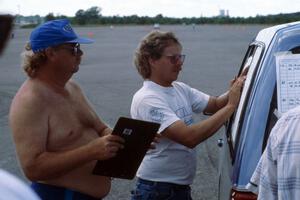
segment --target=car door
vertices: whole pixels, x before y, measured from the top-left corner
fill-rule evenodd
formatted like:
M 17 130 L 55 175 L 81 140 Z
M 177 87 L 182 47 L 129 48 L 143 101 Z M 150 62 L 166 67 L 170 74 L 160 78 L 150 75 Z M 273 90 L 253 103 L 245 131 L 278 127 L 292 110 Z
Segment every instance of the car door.
M 264 52 L 265 47 L 263 43 L 254 41 L 250 44 L 243 60 L 240 72 L 249 66 L 249 69 L 240 102 L 239 106 L 233 117 L 232 117 L 227 126 L 227 130 L 223 137 L 218 142 L 219 147 L 221 147 L 220 155 L 219 174 L 219 199 L 228 200 L 229 198 L 232 186 L 232 176 L 234 172 L 233 164 L 235 163 L 234 160 L 236 156 L 235 153 L 236 146 L 238 146 L 240 137 L 240 129 L 241 129 L 249 99 L 253 87 L 258 69 Z

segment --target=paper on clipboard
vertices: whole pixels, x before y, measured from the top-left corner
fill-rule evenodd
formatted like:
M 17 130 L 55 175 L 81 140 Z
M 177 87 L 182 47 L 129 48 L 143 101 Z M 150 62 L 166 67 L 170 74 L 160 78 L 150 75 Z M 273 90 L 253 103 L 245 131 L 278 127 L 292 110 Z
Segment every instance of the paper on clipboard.
M 287 111 L 299 105 L 300 105 L 300 54 L 280 54 L 276 55 L 276 66 L 277 88 L 277 97 L 278 111 L 279 115 L 281 115 Z

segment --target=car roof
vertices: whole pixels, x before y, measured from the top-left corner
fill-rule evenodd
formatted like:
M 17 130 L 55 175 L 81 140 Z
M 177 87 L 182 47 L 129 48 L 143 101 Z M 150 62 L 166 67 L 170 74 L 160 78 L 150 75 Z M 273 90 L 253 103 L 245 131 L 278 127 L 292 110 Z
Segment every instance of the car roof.
M 274 35 L 279 31 L 283 29 L 292 28 L 290 27 L 296 26 L 300 24 L 300 21 L 295 21 L 297 22 L 294 22 L 278 25 L 266 28 L 261 30 L 257 35 L 255 39 L 257 41 L 263 42 L 265 45 L 269 45 Z

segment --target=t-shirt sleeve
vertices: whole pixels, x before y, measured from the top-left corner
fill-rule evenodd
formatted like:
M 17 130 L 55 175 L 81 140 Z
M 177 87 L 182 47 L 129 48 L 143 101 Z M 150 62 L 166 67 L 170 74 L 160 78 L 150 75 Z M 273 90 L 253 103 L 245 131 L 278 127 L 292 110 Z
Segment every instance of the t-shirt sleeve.
M 142 99 L 139 103 L 138 105 L 134 105 L 134 109 L 136 110 L 131 112 L 132 118 L 135 118 L 147 121 L 155 122 L 161 124 L 161 125 L 158 132 L 159 133 L 163 132 L 165 129 L 175 122 L 181 119 L 176 116 L 176 114 L 171 109 L 167 103 L 168 102 L 164 102 L 161 98 L 154 96 L 146 96 L 148 97 Z
M 200 91 L 193 88 L 191 88 L 190 97 L 190 99 L 192 107 L 193 112 L 197 113 L 201 113 L 207 107 L 210 96 Z
M 190 103 L 192 107 L 192 111 L 196 113 L 201 113 L 207 107 L 210 96 L 209 95 L 202 92 L 185 84 L 181 82 L 180 83 L 179 83 L 183 89 L 184 87 L 184 89 L 187 93 Z

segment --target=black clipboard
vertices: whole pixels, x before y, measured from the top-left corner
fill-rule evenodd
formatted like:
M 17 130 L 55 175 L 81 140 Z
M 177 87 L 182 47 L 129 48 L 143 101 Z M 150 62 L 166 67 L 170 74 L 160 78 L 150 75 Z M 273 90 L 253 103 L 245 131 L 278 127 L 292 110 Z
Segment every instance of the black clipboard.
M 125 140 L 124 148 L 118 151 L 116 156 L 107 160 L 98 160 L 94 169 L 93 170 L 93 174 L 110 177 L 126 179 L 133 179 L 135 176 L 137 170 L 140 165 L 156 134 L 160 126 L 161 125 L 157 123 L 139 120 L 124 117 L 120 117 L 115 126 L 113 130 L 112 134 L 118 135 L 124 138 Z

